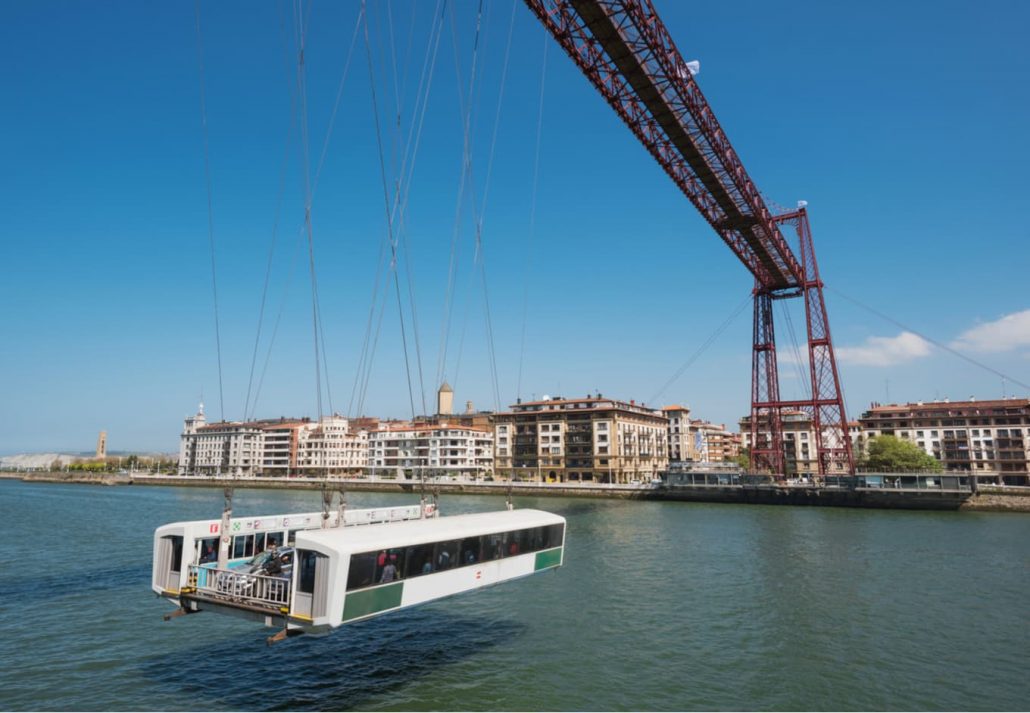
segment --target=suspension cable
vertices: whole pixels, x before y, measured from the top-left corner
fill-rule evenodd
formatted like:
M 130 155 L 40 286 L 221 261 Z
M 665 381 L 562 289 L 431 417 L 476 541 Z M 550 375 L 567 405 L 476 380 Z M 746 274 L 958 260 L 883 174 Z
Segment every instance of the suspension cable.
M 972 358 L 942 343 L 937 341 L 869 306 L 831 287 L 826 286 L 836 294 L 859 307 L 889 322 L 902 329 L 912 333 L 933 345 L 965 361 L 994 375 L 1012 382 L 1030 391 L 1030 385 L 1018 380 Z
M 529 279 L 532 273 L 532 249 L 535 236 L 535 221 L 538 192 L 538 182 L 541 147 L 547 59 L 547 50 L 551 41 L 551 37 L 547 32 L 543 32 L 543 57 L 541 69 L 538 116 L 531 194 L 531 201 L 529 227 L 526 243 L 525 273 L 523 285 L 522 316 L 518 373 L 516 393 L 517 397 L 522 397 L 521 387 L 523 371 L 528 314 Z
M 681 366 L 665 384 L 649 399 L 649 403 L 656 403 L 666 390 L 681 377 L 683 373 L 693 365 L 696 361 L 718 338 L 733 322 L 752 300 L 752 295 L 750 290 L 747 295 L 726 319 L 700 346 Z
M 438 0 L 422 66 L 413 114 L 418 117 L 409 127 L 405 148 L 390 212 L 390 221 L 402 243 L 405 261 L 410 265 L 404 220 L 414 171 L 419 151 L 424 123 L 445 16 L 441 10 L 446 8 L 445 0 Z M 365 331 L 348 410 L 352 412 L 356 399 L 359 412 L 363 407 L 371 376 L 373 361 L 380 333 L 383 313 L 381 309 L 377 320 L 375 315 L 384 262 L 386 240 L 381 245 Z M 408 296 L 412 317 L 423 411 L 425 411 L 425 389 L 412 272 L 409 267 L 407 274 Z M 409 54 L 411 41 L 409 37 Z
M 268 366 L 272 360 L 272 348 L 275 344 L 275 339 L 279 332 L 279 323 L 282 319 L 282 314 L 286 306 L 286 300 L 289 296 L 289 286 L 293 283 L 301 250 L 304 246 L 304 235 L 303 231 L 297 235 L 297 244 L 294 250 L 294 256 L 289 263 L 289 269 L 286 273 L 286 283 L 282 291 L 282 298 L 279 303 L 279 309 L 275 316 L 275 321 L 272 327 L 272 335 L 268 341 L 268 347 L 265 352 L 265 359 L 258 382 L 258 388 L 254 388 L 254 401 L 250 404 L 251 408 L 250 417 L 258 410 L 258 402 L 261 397 L 261 393 L 265 383 L 265 376 L 268 372 Z
M 297 103 L 296 88 L 291 82 L 290 103 L 290 119 L 282 157 L 277 198 L 272 227 L 270 244 L 263 283 L 254 344 L 248 379 L 248 384 L 243 417 L 244 422 L 249 420 L 251 397 L 254 384 L 254 375 L 264 320 L 264 316 L 278 233 L 286 185 L 286 179 L 289 162 L 290 148 L 297 117 Z M 288 54 L 288 48 L 284 36 L 284 60 Z M 280 26 L 285 36 L 285 25 Z
M 405 370 L 408 387 L 410 407 L 413 419 L 415 415 L 413 388 L 411 379 L 410 360 L 407 345 L 407 337 L 404 319 L 403 302 L 401 298 L 397 261 L 397 245 L 394 233 L 383 145 L 375 83 L 374 67 L 366 13 L 364 25 L 364 34 L 369 73 L 369 78 L 381 177 L 391 256 L 390 268 L 393 274 L 401 332 L 405 363 Z
M 478 65 L 479 45 L 483 14 L 483 1 L 479 1 L 478 6 L 468 89 L 468 101 L 466 105 L 462 90 L 460 56 L 457 41 L 458 35 L 455 20 L 454 5 L 451 6 L 452 43 L 457 80 L 456 86 L 463 133 L 462 159 L 455 213 L 455 226 L 452 236 L 447 285 L 445 291 L 443 315 L 441 322 L 440 346 L 438 356 L 437 383 L 441 382 L 446 371 L 451 319 L 453 313 L 454 291 L 460 247 L 461 221 L 463 210 L 466 185 L 471 181 L 470 176 L 472 148 L 471 141 L 471 120 L 474 91 Z
M 482 239 L 483 225 L 491 181 L 493 165 L 509 64 L 515 17 L 516 4 L 512 2 L 512 8 L 506 45 L 493 130 L 488 159 L 482 199 L 476 219 L 475 246 L 475 253 L 480 269 L 484 303 L 486 333 L 494 396 L 495 410 L 500 411 L 500 399 L 495 346 L 493 332 L 485 258 Z M 475 206 L 475 188 L 473 183 L 472 193 Z
M 312 323 L 315 369 L 317 420 L 322 419 L 321 354 L 319 342 L 317 280 L 313 242 L 313 227 L 311 217 L 311 185 L 309 140 L 307 122 L 307 105 L 305 75 L 305 39 L 307 24 L 302 17 L 303 9 L 303 0 L 295 0 L 295 14 L 298 49 L 297 78 L 301 112 L 301 137 L 305 199 L 304 214 L 304 223 L 307 236 L 309 269 L 311 284 L 312 312 Z
M 209 143 L 204 76 L 203 39 L 201 27 L 201 19 L 200 0 L 195 0 L 195 9 L 198 67 L 205 175 L 205 180 L 207 193 L 208 225 L 211 266 L 212 289 L 214 312 L 220 410 L 220 420 L 225 421 L 221 349 L 220 340 L 220 325 L 218 303 L 215 241 L 213 223 L 213 192 L 211 176 Z
M 806 392 L 805 384 L 807 380 L 804 372 L 803 365 L 807 360 L 803 361 L 795 331 L 791 315 L 784 302 L 780 301 L 781 314 L 786 325 L 790 339 L 790 345 L 795 368 L 799 379 L 799 386 L 802 394 Z M 812 393 L 812 398 L 816 399 L 816 394 Z

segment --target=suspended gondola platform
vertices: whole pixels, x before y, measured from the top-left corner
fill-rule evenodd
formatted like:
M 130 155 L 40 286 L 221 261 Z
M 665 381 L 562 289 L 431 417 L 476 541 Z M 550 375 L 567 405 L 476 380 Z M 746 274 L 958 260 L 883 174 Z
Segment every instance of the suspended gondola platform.
M 558 568 L 564 561 L 565 519 L 536 509 L 507 510 L 441 517 L 432 503 L 402 507 L 292 514 L 172 523 L 155 530 L 151 589 L 178 607 L 164 618 L 206 612 L 243 617 L 280 630 L 268 643 L 299 634 L 325 634 L 338 627 L 401 609 Z

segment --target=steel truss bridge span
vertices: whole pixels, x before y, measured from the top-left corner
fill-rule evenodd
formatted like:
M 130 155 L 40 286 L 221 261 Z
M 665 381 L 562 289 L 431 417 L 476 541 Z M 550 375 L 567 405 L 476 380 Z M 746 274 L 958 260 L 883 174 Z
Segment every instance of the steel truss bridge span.
M 796 211 L 776 215 L 770 211 L 730 143 L 673 40 L 649 0 L 523 0 L 530 9 L 689 200 L 755 278 L 754 303 L 751 427 L 751 469 L 786 476 L 789 463 L 784 451 L 783 412 L 788 409 L 803 411 L 812 419 L 819 475 L 854 473 L 854 462 L 842 393 L 806 210 L 803 206 Z M 780 399 L 772 305 L 775 299 L 804 298 L 807 328 L 810 399 L 788 401 Z M 780 227 L 794 228 L 800 243 L 800 257 L 794 254 Z

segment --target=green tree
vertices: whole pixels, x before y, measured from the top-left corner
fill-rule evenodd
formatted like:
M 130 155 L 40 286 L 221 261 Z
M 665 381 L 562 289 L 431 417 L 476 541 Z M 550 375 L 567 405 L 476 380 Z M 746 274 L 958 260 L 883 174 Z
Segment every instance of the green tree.
M 942 468 L 941 463 L 914 444 L 906 440 L 899 439 L 891 435 L 883 435 L 870 438 L 866 444 L 865 453 L 859 463 L 860 468 L 872 470 L 884 470 L 889 472 L 920 471 L 940 472 Z
M 733 460 L 740 468 L 746 471 L 750 468 L 750 452 L 749 448 L 743 447 L 740 452 Z

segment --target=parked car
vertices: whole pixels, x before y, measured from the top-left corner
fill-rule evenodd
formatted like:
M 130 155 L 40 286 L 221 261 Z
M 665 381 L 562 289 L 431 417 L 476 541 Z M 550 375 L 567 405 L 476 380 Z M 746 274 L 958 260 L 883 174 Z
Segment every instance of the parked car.
M 216 582 L 217 591 L 227 594 L 243 595 L 249 593 L 253 588 L 257 576 L 275 577 L 288 580 L 292 577 L 292 569 L 296 551 L 291 547 L 284 547 L 273 551 L 267 550 L 257 554 L 240 567 L 231 572 L 219 572 Z

